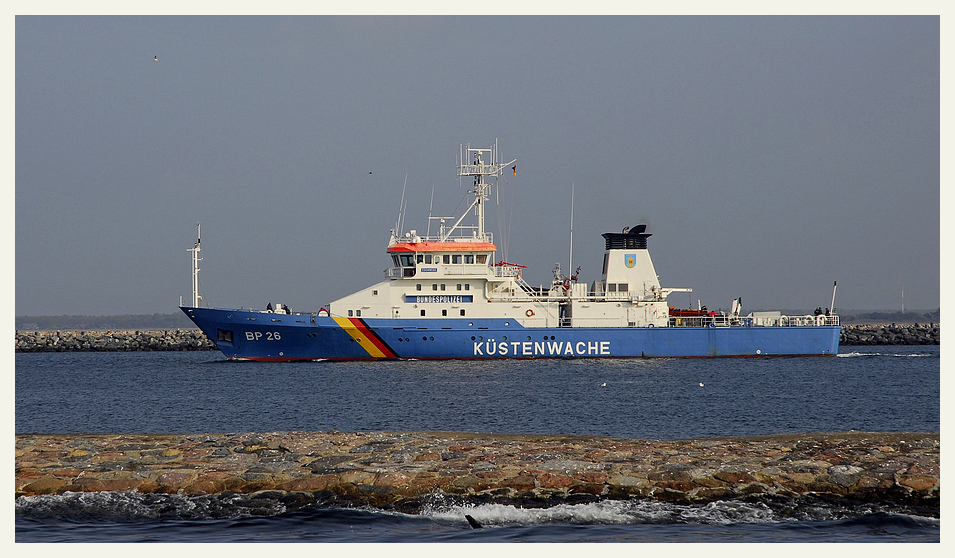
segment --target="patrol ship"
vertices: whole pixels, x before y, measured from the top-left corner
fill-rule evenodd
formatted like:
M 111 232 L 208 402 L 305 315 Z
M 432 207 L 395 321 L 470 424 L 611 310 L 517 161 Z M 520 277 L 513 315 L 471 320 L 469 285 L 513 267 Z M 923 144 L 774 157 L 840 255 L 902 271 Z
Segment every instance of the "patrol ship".
M 410 359 L 575 358 L 813 356 L 836 355 L 840 336 L 839 317 L 833 313 L 787 316 L 778 311 L 741 313 L 741 299 L 734 300 L 729 312 L 672 308 L 666 300 L 670 294 L 692 289 L 661 287 L 649 254 L 647 226 L 642 224 L 603 234 L 605 245 L 601 278 L 590 283 L 578 282 L 577 274 L 567 276 L 556 266 L 550 286 L 530 286 L 522 277 L 525 266 L 498 260 L 492 233 L 484 229 L 484 214 L 491 190 L 506 169 L 516 171 L 515 160 L 500 163 L 497 143 L 486 149 L 461 145 L 457 167 L 458 179 L 472 181 L 469 206 L 458 219 L 441 217 L 436 236 L 392 229 L 387 249 L 391 264 L 382 281 L 332 302 L 316 312 L 293 312 L 281 303 L 261 309 L 228 309 L 200 307 L 198 284 L 200 240 L 193 246 L 193 305 L 179 307 L 230 359 L 268 361 Z

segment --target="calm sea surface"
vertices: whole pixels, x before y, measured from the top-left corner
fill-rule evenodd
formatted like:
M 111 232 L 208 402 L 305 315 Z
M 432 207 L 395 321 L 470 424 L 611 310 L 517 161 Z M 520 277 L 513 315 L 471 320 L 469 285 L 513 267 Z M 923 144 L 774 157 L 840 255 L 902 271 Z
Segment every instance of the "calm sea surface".
M 833 358 L 462 361 L 414 361 L 367 363 L 271 363 L 227 362 L 219 352 L 48 353 L 16 354 L 16 433 L 114 433 L 259 432 L 297 430 L 388 431 L 445 430 L 496 433 L 572 434 L 666 439 L 848 430 L 936 432 L 940 430 L 940 350 L 938 346 L 849 347 Z M 418 516 L 367 509 L 302 509 L 286 512 L 281 503 L 238 495 L 218 496 L 151 495 L 123 492 L 19 498 L 16 503 L 17 542 L 656 542 L 939 542 L 941 525 L 936 512 L 865 505 L 848 509 L 821 503 L 794 508 L 789 504 L 721 502 L 698 507 L 639 501 L 571 505 L 537 511 L 497 505 L 463 507 L 457 502 L 435 500 Z M 472 531 L 462 517 L 467 512 L 487 527 Z

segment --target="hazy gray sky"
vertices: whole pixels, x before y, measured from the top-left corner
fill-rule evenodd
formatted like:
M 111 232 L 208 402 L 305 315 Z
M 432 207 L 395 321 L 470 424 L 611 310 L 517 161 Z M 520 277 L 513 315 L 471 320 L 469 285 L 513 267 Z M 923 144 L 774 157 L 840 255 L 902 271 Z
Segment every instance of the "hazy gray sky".
M 940 298 L 939 17 L 929 17 L 37 17 L 18 16 L 16 22 L 16 315 L 168 313 L 190 295 L 190 254 L 198 223 L 202 222 L 201 292 L 209 306 L 262 308 L 271 300 L 305 312 L 380 280 L 390 263 L 384 252 L 408 175 L 406 229 L 425 230 L 433 185 L 435 215 L 457 215 L 464 195 L 453 170 L 461 143 L 487 147 L 497 139 L 505 158 L 518 158 L 518 173 L 502 182 L 501 203 L 487 219 L 509 261 L 529 265 L 524 277 L 534 284 L 549 282 L 555 261 L 568 268 L 571 188 L 575 184 L 574 263 L 588 283 L 599 277 L 604 233 L 646 222 L 652 256 L 663 286 L 694 288 L 692 296 L 673 294 L 670 303 L 726 307 L 739 295 L 746 309 L 808 309 L 829 305 L 833 281 L 838 281 L 837 307 L 856 309 L 898 308 L 903 287 L 906 308 L 936 309 Z

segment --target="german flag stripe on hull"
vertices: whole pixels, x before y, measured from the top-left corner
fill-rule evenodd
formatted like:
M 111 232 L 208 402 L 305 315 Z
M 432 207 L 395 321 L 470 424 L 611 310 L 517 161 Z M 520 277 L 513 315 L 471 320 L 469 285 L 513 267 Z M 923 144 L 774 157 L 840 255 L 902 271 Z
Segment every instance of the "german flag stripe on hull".
M 367 351 L 369 355 L 375 358 L 398 358 L 396 354 L 391 349 L 378 335 L 369 329 L 362 319 L 358 318 L 354 318 L 334 317 L 335 322 L 341 327 Z

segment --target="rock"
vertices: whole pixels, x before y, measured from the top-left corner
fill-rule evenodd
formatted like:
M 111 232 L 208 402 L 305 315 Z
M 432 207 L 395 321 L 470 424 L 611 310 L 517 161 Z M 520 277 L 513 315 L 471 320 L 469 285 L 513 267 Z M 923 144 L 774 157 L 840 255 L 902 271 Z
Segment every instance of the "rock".
M 366 505 L 412 512 L 436 494 L 455 495 L 470 503 L 495 502 L 528 507 L 614 499 L 646 498 L 685 503 L 701 503 L 730 499 L 815 497 L 938 507 L 940 502 L 939 434 L 846 432 L 834 434 L 794 434 L 737 438 L 652 441 L 595 437 L 403 433 L 280 432 L 264 434 L 138 435 L 24 435 L 15 437 L 16 495 L 56 494 L 68 491 L 138 490 L 143 493 L 204 493 L 272 491 L 270 498 L 284 498 L 287 494 L 330 505 Z

